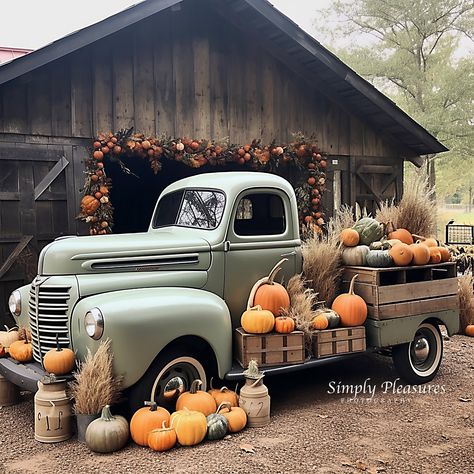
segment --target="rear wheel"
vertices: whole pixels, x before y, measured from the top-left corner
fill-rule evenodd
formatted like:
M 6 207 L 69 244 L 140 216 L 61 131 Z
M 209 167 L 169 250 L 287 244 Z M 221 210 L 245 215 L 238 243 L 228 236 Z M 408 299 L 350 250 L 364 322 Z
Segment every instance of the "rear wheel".
M 207 377 L 204 358 L 200 355 L 188 351 L 184 348 L 176 348 L 159 356 L 150 367 L 146 373 L 139 382 L 130 389 L 128 394 L 129 402 L 129 406 L 132 414 L 139 408 L 143 407 L 144 401 L 154 401 L 160 406 L 174 411 L 177 398 L 182 393 L 189 390 L 192 382 L 196 379 L 200 379 L 203 383 L 201 390 L 206 390 L 207 384 Z
M 392 356 L 395 366 L 402 379 L 411 384 L 422 384 L 431 381 L 436 375 L 441 363 L 443 352 L 443 341 L 438 326 L 431 323 L 423 323 L 418 328 L 415 334 L 413 341 L 393 347 Z

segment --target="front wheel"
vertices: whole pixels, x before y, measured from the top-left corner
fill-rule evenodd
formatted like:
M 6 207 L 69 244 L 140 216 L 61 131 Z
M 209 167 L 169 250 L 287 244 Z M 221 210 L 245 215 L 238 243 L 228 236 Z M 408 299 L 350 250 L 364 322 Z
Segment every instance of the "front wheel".
M 162 355 L 156 360 L 137 384 L 130 389 L 128 394 L 130 411 L 133 413 L 139 408 L 144 407 L 144 401 L 155 401 L 157 405 L 168 409 L 174 411 L 177 398 L 182 393 L 189 390 L 192 382 L 196 379 L 200 379 L 203 383 L 202 390 L 206 390 L 207 382 L 206 372 L 199 356 L 188 351 L 183 348 L 183 350 L 176 349 Z
M 436 375 L 441 363 L 443 352 L 443 341 L 438 326 L 431 323 L 422 323 L 418 328 L 415 334 L 413 341 L 393 347 L 392 354 L 393 361 L 396 369 L 402 378 L 408 383 L 416 385 L 425 383 L 431 381 Z

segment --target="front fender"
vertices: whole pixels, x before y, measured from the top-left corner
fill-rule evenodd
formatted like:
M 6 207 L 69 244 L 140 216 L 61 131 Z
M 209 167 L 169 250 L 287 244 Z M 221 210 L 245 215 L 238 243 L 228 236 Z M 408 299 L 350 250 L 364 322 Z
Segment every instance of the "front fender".
M 95 307 L 99 308 L 104 317 L 104 333 L 101 340 L 110 339 L 114 356 L 114 371 L 124 376 L 124 388 L 131 386 L 139 380 L 162 349 L 168 344 L 179 337 L 191 335 L 199 337 L 208 342 L 215 354 L 220 378 L 230 370 L 232 361 L 232 331 L 230 315 L 225 302 L 215 294 L 198 289 L 168 287 L 162 288 L 124 290 L 87 297 L 79 302 L 73 311 L 70 323 L 72 345 L 79 359 L 83 361 L 88 348 L 94 353 L 100 342 L 93 340 L 86 334 L 84 326 L 84 317 L 87 311 Z

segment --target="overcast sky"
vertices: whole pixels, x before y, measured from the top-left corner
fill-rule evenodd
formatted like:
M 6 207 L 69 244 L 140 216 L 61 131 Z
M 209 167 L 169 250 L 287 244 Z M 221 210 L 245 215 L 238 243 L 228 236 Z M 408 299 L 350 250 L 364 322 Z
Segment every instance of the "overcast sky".
M 94 23 L 112 15 L 134 4 L 140 3 L 136 0 L 78 0 L 74 1 L 62 0 L 0 0 L 0 46 L 5 46 L 32 49 L 36 49 L 72 32 Z M 308 32 L 315 36 L 312 26 L 312 21 L 316 15 L 318 10 L 328 5 L 330 0 L 270 0 L 275 6 Z

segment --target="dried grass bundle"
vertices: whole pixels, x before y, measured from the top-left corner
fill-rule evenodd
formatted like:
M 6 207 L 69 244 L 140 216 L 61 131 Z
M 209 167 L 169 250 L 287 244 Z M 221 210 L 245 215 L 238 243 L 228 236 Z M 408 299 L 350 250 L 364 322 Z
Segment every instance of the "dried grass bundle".
M 327 241 L 334 245 L 338 245 L 341 232 L 343 229 L 352 227 L 355 223 L 354 214 L 351 206 L 346 205 L 342 205 L 339 209 L 334 211 L 334 216 L 329 219 L 327 230 Z
M 395 226 L 393 227 L 398 228 L 399 209 L 394 203 L 394 199 L 388 200 L 381 203 L 379 208 L 376 212 L 375 219 L 379 222 L 384 224 L 388 224 L 390 222 Z
M 472 274 L 466 274 L 458 277 L 458 291 L 460 307 L 460 332 L 464 333 L 466 327 L 470 324 L 474 324 L 474 279 Z
M 314 236 L 302 244 L 303 266 L 303 274 L 313 290 L 318 295 L 319 299 L 325 301 L 328 306 L 332 303 L 337 293 L 342 272 L 341 252 L 339 242 L 339 233 L 337 238 L 333 235 L 330 237 L 323 237 Z
M 311 343 L 313 331 L 312 326 L 312 320 L 314 316 L 313 308 L 317 302 L 317 296 L 312 289 L 306 287 L 306 283 L 301 274 L 296 274 L 288 280 L 287 289 L 290 299 L 290 310 L 284 311 L 284 315 L 294 319 L 296 328 L 304 332 L 305 336 L 305 348 L 306 352 L 310 357 L 312 354 L 312 343 Z
M 405 228 L 414 234 L 426 237 L 436 236 L 437 231 L 436 210 L 436 203 L 433 197 L 434 193 L 434 189 L 430 189 L 427 172 L 423 166 L 417 173 L 407 179 L 405 184 L 403 196 L 397 207 L 398 211 L 397 228 Z
M 95 354 L 92 354 L 89 349 L 84 361 L 80 363 L 78 371 L 74 373 L 76 379 L 69 386 L 71 395 L 74 400 L 74 412 L 77 414 L 89 414 L 91 415 L 99 413 L 105 405 L 112 405 L 118 401 L 120 394 L 122 380 L 122 376 L 116 377 L 113 373 L 113 355 L 110 349 L 110 339 L 105 341 L 101 341 L 98 349 Z

